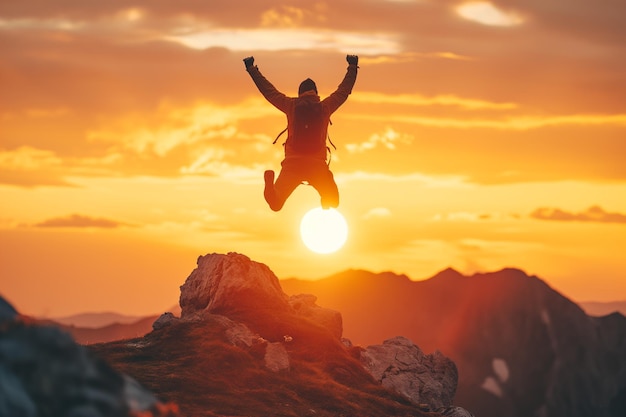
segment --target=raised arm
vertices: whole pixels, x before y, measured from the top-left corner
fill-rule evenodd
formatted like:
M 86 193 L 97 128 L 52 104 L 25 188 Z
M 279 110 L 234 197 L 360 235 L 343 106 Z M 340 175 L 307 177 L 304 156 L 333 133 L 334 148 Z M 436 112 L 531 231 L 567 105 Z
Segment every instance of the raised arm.
M 329 96 L 322 101 L 327 107 L 329 111 L 329 115 L 335 111 L 345 102 L 352 91 L 352 89 L 356 81 L 358 69 L 358 56 L 354 55 L 347 55 L 346 59 L 349 65 L 343 80 L 335 91 Z
M 263 96 L 273 105 L 280 110 L 284 112 L 288 110 L 290 103 L 292 99 L 279 91 L 261 74 L 258 68 L 254 63 L 254 57 L 250 56 L 243 60 L 247 71 Z

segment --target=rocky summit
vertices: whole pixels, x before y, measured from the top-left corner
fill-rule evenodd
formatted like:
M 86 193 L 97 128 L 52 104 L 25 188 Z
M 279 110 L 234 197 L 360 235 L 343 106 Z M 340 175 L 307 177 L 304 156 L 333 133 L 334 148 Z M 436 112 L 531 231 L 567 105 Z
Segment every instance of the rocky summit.
M 426 355 L 410 340 L 403 338 L 381 341 L 383 345 L 368 347 L 355 346 L 342 335 L 342 318 L 339 312 L 317 305 L 316 295 L 304 294 L 289 296 L 283 292 L 278 279 L 268 267 L 238 253 L 214 254 L 199 257 L 196 267 L 180 288 L 180 318 L 168 312 L 155 321 L 152 332 L 141 338 L 89 346 L 91 350 L 122 372 L 131 376 L 163 400 L 178 404 L 183 415 L 204 416 L 356 416 L 472 416 L 469 412 L 453 405 L 457 376 L 455 364 L 440 353 Z

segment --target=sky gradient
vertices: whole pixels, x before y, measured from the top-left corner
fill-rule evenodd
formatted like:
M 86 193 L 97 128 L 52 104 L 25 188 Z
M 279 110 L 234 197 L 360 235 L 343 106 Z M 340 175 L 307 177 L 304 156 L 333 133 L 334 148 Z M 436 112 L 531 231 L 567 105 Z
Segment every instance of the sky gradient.
M 178 288 L 194 268 L 198 254 L 239 252 L 267 265 L 280 277 L 320 278 L 348 268 L 401 272 L 422 280 L 449 266 L 466 273 L 516 267 L 537 275 L 573 301 L 626 300 L 626 18 L 621 0 L 542 0 L 474 2 L 445 0 L 297 1 L 69 1 L 24 0 L 0 3 L 0 202 L 0 292 L 25 314 L 58 316 L 85 311 L 111 310 L 131 314 L 155 314 L 178 302 Z M 286 124 L 285 116 L 264 100 L 245 71 L 242 59 L 253 54 L 262 73 L 283 93 L 295 96 L 300 80 L 313 77 L 323 98 L 334 90 L 346 72 L 345 54 L 358 54 L 360 70 L 353 93 L 332 119 L 330 134 L 337 147 L 330 163 L 340 190 L 340 207 L 350 227 L 347 245 L 337 253 L 321 256 L 306 249 L 299 237 L 299 222 L 306 211 L 320 203 L 311 187 L 299 187 L 280 213 L 271 212 L 262 197 L 264 169 L 279 169 L 283 147 L 271 143 Z

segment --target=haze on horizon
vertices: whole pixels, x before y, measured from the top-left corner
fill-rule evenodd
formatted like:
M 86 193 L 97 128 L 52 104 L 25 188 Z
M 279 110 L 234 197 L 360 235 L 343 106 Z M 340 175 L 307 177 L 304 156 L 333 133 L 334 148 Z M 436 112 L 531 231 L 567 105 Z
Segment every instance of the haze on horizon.
M 101 2 L 25 0 L 0 4 L 0 40 L 3 46 L 0 82 L 0 293 L 25 314 L 59 316 L 85 311 L 116 311 L 128 314 L 151 314 L 171 304 L 200 254 L 236 251 L 268 265 L 279 277 L 319 278 L 350 268 L 405 273 L 414 279 L 424 279 L 449 266 L 467 274 L 515 266 L 546 280 L 555 289 L 575 301 L 606 301 L 626 299 L 626 112 L 626 16 L 620 1 L 521 1 L 384 0 L 319 2 L 251 0 L 227 3 L 184 1 Z M 351 230 L 345 248 L 331 255 L 312 254 L 300 241 L 298 225 L 304 213 L 319 203 L 314 191 L 300 186 L 280 213 L 270 212 L 262 197 L 262 171 L 279 167 L 283 149 L 270 143 L 286 124 L 283 115 L 262 99 L 246 73 L 241 59 L 253 54 L 260 69 L 283 93 L 294 94 L 301 79 L 313 77 L 322 97 L 334 90 L 345 72 L 345 54 L 359 54 L 360 73 L 352 95 L 334 117 L 330 133 L 336 146 L 331 165 L 340 189 L 340 209 Z

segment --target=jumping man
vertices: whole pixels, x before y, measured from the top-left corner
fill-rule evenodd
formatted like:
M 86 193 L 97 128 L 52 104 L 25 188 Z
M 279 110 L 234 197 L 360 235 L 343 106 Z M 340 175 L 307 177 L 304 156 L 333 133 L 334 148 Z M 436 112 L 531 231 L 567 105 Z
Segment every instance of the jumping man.
M 268 101 L 287 116 L 287 138 L 284 144 L 285 157 L 282 162 L 280 174 L 274 183 L 275 172 L 271 170 L 264 171 L 265 184 L 264 197 L 272 211 L 279 211 L 297 186 L 305 181 L 316 189 L 320 196 L 322 208 L 338 207 L 339 201 L 338 189 L 327 163 L 327 148 L 326 144 L 327 132 L 330 116 L 348 99 L 356 80 L 358 68 L 358 56 L 349 54 L 346 58 L 349 65 L 345 76 L 335 92 L 321 101 L 315 82 L 308 78 L 299 85 L 298 97 L 288 97 L 276 89 L 260 72 L 254 64 L 254 57 L 248 57 L 243 60 L 247 71 L 259 90 Z

